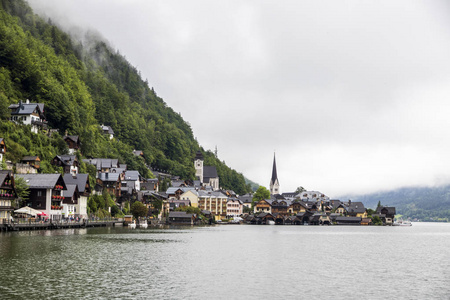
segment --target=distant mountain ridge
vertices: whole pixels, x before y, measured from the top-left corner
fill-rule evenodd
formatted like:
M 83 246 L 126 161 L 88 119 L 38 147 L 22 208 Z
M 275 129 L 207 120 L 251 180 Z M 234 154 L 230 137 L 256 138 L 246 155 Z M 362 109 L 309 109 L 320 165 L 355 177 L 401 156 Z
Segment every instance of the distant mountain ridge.
M 450 217 L 450 185 L 444 185 L 446 186 L 430 187 L 406 187 L 388 191 L 349 197 L 342 197 L 351 199 L 355 201 L 362 201 L 367 208 L 375 208 L 379 202 L 385 206 L 395 206 L 397 213 L 403 215 L 403 217 L 425 221 L 449 221 Z

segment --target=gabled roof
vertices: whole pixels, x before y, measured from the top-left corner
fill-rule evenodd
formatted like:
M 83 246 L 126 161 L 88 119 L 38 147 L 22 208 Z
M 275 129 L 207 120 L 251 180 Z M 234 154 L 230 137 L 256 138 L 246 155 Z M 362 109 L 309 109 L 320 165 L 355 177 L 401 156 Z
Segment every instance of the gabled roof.
M 217 170 L 215 166 L 204 166 L 203 169 L 203 174 L 204 182 L 207 178 L 208 179 L 208 183 L 210 178 L 214 178 L 218 177 L 217 172 Z
M 11 109 L 11 115 L 28 115 L 32 114 L 35 110 L 37 110 L 39 115 L 42 115 L 44 111 L 44 104 L 42 103 L 24 103 L 21 101 L 17 104 L 12 104 L 7 108 Z
M 139 181 L 141 177 L 139 173 L 139 171 L 133 170 L 127 170 L 129 171 L 125 171 L 125 179 L 123 180 L 132 181 Z
M 105 132 L 109 134 L 114 134 L 114 132 L 110 126 L 105 125 L 101 125 L 101 129 Z
M 0 143 L 2 143 L 4 139 L 2 138 L 0 138 Z
M 245 195 L 238 196 L 239 201 L 240 200 L 244 203 L 251 203 L 253 198 L 254 197 L 250 194 L 243 194 Z
M 77 189 L 77 185 L 71 184 L 67 185 L 66 184 L 67 191 L 66 189 L 63 193 L 63 195 L 66 199 L 68 197 L 72 198 L 74 194 L 76 189 Z
M 64 165 L 71 166 L 74 164 L 77 159 L 78 158 L 74 155 L 58 155 L 54 158 L 58 158 Z
M 69 139 L 76 143 L 80 142 L 79 141 L 79 136 L 75 135 L 66 135 L 68 136 L 64 136 L 64 140 Z
M 169 187 L 166 192 L 166 194 L 174 194 L 177 190 L 181 190 L 183 193 L 189 190 L 195 190 L 195 188 L 193 187 Z
M 88 183 L 88 179 L 89 175 L 87 174 L 78 174 L 75 176 L 74 176 L 70 174 L 66 174 L 62 177 L 67 186 L 68 185 L 70 184 L 71 185 L 76 184 L 80 193 L 85 193 L 86 183 Z
M 396 208 L 394 207 L 387 207 L 379 206 L 381 207 L 377 207 L 376 212 L 376 213 L 381 214 L 382 210 L 385 209 L 387 210 L 387 214 L 394 215 L 396 214 Z
M 117 182 L 119 180 L 121 173 L 114 173 L 100 172 L 99 174 L 98 172 L 98 177 L 101 181 L 106 182 L 104 181 L 113 182 Z
M 54 188 L 58 181 L 62 176 L 59 174 L 16 174 L 16 177 L 20 177 L 24 179 L 27 184 L 31 189 L 36 188 Z
M 33 161 L 40 160 L 38 156 L 24 156 L 22 159 L 22 161 Z
M 348 206 L 347 211 L 350 213 L 364 213 L 366 210 L 363 203 L 361 202 L 350 202 Z

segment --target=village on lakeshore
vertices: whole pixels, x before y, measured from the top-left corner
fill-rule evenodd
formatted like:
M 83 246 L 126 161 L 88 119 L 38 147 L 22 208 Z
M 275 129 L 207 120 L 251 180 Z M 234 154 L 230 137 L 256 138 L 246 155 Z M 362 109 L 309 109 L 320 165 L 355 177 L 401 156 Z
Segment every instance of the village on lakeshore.
M 60 167 L 61 173 L 39 173 L 41 161 L 39 156 L 25 156 L 17 163 L 6 160 L 5 155 L 8 151 L 8 141 L 0 136 L 0 229 L 5 230 L 76 227 L 122 223 L 132 226 L 139 226 L 172 224 L 176 225 L 227 224 L 326 225 L 393 225 L 396 212 L 395 207 L 384 207 L 380 205 L 374 210 L 366 208 L 362 202 L 335 200 L 318 191 L 310 191 L 300 188 L 293 192 L 280 193 L 280 183 L 278 179 L 275 155 L 274 156 L 269 190 L 261 186 L 253 193 L 238 195 L 233 191 L 221 189 L 219 176 L 216 167 L 204 165 L 204 158 L 202 152 L 198 151 L 193 159 L 196 180 L 186 180 L 174 175 L 148 167 L 156 178 L 143 178 L 138 170 L 130 170 L 126 164 L 121 164 L 118 159 L 104 158 L 91 158 L 81 159 L 81 146 L 83 141 L 76 135 L 70 135 L 66 132 L 63 138 L 69 151 L 56 156 L 48 163 Z M 43 103 L 30 103 L 29 100 L 8 106 L 11 112 L 11 121 L 29 127 L 34 134 L 44 134 L 51 135 L 55 130 L 49 128 L 45 120 Z M 89 207 L 90 197 L 103 196 L 107 199 L 111 199 L 112 203 L 104 203 L 109 216 L 92 214 Z M 79 172 L 81 162 L 95 169 L 95 181 L 91 180 L 90 175 Z M 109 139 L 114 139 L 114 131 L 110 126 L 102 125 L 98 129 Z M 18 182 L 24 183 L 27 197 L 20 197 Z M 121 217 L 112 219 L 112 206 L 120 209 L 113 215 Z M 143 156 L 143 151 L 134 150 L 132 155 Z

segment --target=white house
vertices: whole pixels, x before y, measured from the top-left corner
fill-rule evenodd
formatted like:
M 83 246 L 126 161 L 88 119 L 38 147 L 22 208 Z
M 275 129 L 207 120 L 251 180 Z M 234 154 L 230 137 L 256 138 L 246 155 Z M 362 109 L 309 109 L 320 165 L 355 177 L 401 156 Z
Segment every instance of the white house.
M 20 99 L 19 104 L 12 104 L 8 107 L 11 111 L 11 116 L 10 120 L 14 122 L 19 124 L 30 125 L 32 132 L 37 133 L 39 128 L 43 127 L 47 127 L 47 123 L 44 117 L 44 103 L 30 103 L 28 98 L 24 104 Z

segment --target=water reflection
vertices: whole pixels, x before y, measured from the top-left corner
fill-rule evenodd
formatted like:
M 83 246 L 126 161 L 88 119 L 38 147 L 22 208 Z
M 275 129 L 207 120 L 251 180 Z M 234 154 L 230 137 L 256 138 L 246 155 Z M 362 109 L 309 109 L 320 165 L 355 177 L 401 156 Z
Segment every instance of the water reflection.
M 370 298 L 395 293 L 397 298 L 417 299 L 446 298 L 450 291 L 447 283 L 450 279 L 450 262 L 446 254 L 450 246 L 450 227 L 448 223 L 443 226 L 416 224 L 408 228 L 378 227 L 250 226 L 183 227 L 160 229 L 133 230 L 126 228 L 98 228 L 6 233 L 0 235 L 0 275 L 2 279 L 0 290 L 3 299 L 16 298 L 58 298 L 126 299 L 147 298 L 183 299 L 206 298 L 233 299 L 280 298 L 321 298 L 325 299 Z

